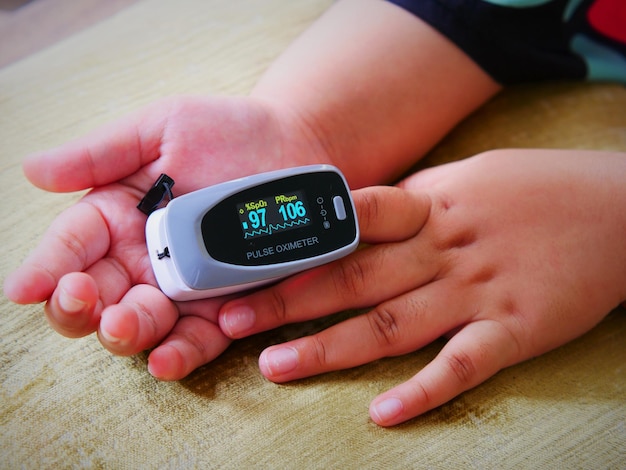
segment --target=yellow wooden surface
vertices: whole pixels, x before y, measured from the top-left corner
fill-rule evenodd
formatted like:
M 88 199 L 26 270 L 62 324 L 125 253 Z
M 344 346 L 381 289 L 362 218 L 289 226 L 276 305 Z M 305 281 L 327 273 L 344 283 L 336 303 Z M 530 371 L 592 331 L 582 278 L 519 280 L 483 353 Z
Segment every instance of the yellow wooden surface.
M 274 385 L 259 375 L 256 360 L 264 346 L 320 329 L 333 318 L 280 329 L 235 343 L 222 357 L 177 383 L 156 382 L 146 371 L 146 355 L 129 358 L 114 357 L 102 349 L 94 336 L 76 340 L 63 339 L 47 326 L 40 306 L 15 306 L 2 297 L 0 305 L 0 468 L 427 468 L 626 468 L 626 314 L 618 310 L 584 337 L 544 356 L 509 369 L 439 409 L 391 430 L 379 428 L 368 419 L 367 406 L 375 395 L 410 377 L 441 349 L 441 341 L 413 354 L 285 385 Z M 30 186 L 21 173 L 20 160 L 26 153 L 56 145 L 162 96 L 176 93 L 245 94 L 272 59 L 330 4 L 330 0 L 180 0 L 143 0 L 101 23 L 0 70 L 0 228 L 2 280 L 28 254 L 54 216 L 78 198 L 77 194 L 51 195 Z M 505 92 L 457 128 L 424 162 L 433 165 L 499 146 L 626 149 L 626 89 L 616 85 L 549 84 L 521 87 Z

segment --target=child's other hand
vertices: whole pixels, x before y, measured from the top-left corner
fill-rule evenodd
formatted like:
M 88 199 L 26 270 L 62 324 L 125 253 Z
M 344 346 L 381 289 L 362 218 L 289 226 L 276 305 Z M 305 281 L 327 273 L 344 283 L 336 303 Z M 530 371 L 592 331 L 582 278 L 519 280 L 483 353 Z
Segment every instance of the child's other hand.
M 76 204 L 57 217 L 37 247 L 17 270 L 5 280 L 5 294 L 16 303 L 47 302 L 45 310 L 51 326 L 65 336 L 78 337 L 97 331 L 103 345 L 115 354 L 130 355 L 159 344 L 149 358 L 151 372 L 161 379 L 179 379 L 221 353 L 230 343 L 217 326 L 217 313 L 223 298 L 174 304 L 158 290 L 146 251 L 144 232 L 146 217 L 135 206 L 161 173 L 166 173 L 175 179 L 174 193 L 180 195 L 221 181 L 268 170 L 328 160 L 297 126 L 297 120 L 248 98 L 214 98 L 184 97 L 163 100 L 94 132 L 81 139 L 29 157 L 24 161 L 24 171 L 32 183 L 46 190 L 60 192 L 95 188 Z
M 259 360 L 261 370 L 271 381 L 284 382 L 329 371 L 353 367 L 384 357 L 409 353 L 444 335 L 450 340 L 434 360 L 410 380 L 380 395 L 371 403 L 370 414 L 375 423 L 385 426 L 397 424 L 438 406 L 482 382 L 504 368 L 557 347 L 591 329 L 612 309 L 626 299 L 626 154 L 567 151 L 506 150 L 488 153 L 471 159 L 427 170 L 407 179 L 397 188 L 371 188 L 354 192 L 364 241 L 374 244 L 346 258 L 291 278 L 273 287 L 224 304 L 219 315 L 220 328 L 231 338 L 238 338 L 284 324 L 320 317 L 343 309 L 374 306 L 368 313 L 347 320 L 319 333 L 265 349 Z

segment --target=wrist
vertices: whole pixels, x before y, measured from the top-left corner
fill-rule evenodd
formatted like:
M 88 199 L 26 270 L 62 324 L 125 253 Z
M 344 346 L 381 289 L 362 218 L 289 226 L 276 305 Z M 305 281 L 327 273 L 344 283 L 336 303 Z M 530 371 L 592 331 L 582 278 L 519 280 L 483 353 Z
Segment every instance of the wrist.
M 305 113 L 300 112 L 296 107 L 269 96 L 253 91 L 249 96 L 255 103 L 264 109 L 271 123 L 274 137 L 273 145 L 277 147 L 277 157 L 273 166 L 281 168 L 313 164 L 329 164 L 341 167 L 342 171 L 349 171 L 349 168 L 342 167 L 341 163 L 332 150 L 332 145 L 322 131 L 305 117 Z

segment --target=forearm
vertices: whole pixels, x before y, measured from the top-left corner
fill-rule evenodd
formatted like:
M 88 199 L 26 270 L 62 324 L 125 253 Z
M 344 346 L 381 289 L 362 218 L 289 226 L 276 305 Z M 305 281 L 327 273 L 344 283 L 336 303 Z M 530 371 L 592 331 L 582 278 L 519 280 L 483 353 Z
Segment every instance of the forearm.
M 287 110 L 296 117 L 293 121 L 300 129 L 294 134 L 308 135 L 328 158 L 345 172 L 353 187 L 390 181 L 396 178 L 422 156 L 454 126 L 498 91 L 500 87 L 453 44 L 413 15 L 392 4 L 378 0 L 343 0 L 335 4 L 279 57 L 260 80 L 251 95 L 269 102 L 278 109 Z

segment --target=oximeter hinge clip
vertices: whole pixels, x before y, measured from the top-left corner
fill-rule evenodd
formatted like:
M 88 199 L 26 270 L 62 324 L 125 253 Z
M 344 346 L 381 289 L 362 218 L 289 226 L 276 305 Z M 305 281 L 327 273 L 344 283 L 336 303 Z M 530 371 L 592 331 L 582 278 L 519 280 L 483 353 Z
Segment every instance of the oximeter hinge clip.
M 147 215 L 149 215 L 157 209 L 159 208 L 166 196 L 171 200 L 174 198 L 172 191 L 172 187 L 176 184 L 172 178 L 165 174 L 161 174 L 150 190 L 146 193 L 137 206 L 140 211 Z

